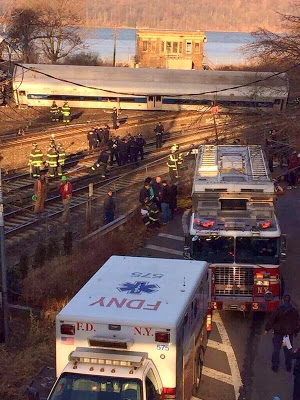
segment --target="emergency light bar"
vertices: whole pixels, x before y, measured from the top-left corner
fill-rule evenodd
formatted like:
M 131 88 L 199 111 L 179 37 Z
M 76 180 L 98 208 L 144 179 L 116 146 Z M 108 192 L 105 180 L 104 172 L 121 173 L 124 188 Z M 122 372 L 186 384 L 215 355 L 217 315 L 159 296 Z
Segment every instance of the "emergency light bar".
M 124 355 L 118 354 L 113 354 L 97 352 L 81 351 L 76 349 L 76 350 L 70 353 L 69 357 L 69 361 L 77 363 L 84 363 L 104 365 L 118 366 L 133 367 L 139 367 L 142 365 L 145 358 L 145 355 L 142 353 L 138 355 L 132 355 L 128 354 Z
M 115 339 L 92 336 L 94 337 L 88 339 L 89 345 L 89 346 L 94 347 L 110 348 L 127 350 L 128 349 L 133 345 L 133 341 L 132 340 L 122 339 Z

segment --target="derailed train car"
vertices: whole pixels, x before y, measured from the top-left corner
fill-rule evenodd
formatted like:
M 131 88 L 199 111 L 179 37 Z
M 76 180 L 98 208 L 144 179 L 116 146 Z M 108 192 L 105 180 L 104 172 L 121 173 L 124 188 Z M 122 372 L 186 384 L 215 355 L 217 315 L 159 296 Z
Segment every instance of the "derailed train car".
M 14 97 L 16 104 L 39 107 L 50 107 L 54 99 L 60 107 L 67 100 L 71 107 L 86 108 L 100 108 L 109 109 L 115 107 L 122 109 L 151 110 L 168 110 L 172 111 L 189 110 L 204 110 L 209 108 L 213 103 L 218 105 L 219 109 L 264 109 L 268 111 L 284 109 L 287 102 L 289 88 L 287 74 L 283 73 L 278 75 L 268 72 L 222 71 L 190 70 L 192 71 L 145 68 L 133 68 L 34 64 L 25 64 L 15 66 L 13 78 Z

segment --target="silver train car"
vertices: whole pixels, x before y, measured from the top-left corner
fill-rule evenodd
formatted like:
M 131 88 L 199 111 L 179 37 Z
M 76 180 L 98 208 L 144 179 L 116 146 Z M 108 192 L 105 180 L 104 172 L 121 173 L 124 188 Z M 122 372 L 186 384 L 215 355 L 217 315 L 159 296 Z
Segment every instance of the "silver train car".
M 208 110 L 213 102 L 218 105 L 219 110 L 255 109 L 278 110 L 285 108 L 287 101 L 289 88 L 287 74 L 283 73 L 274 77 L 273 73 L 259 72 L 203 70 L 176 70 L 145 68 L 134 68 L 60 65 L 32 64 L 16 65 L 13 76 L 13 82 L 14 98 L 17 105 L 40 107 L 50 107 L 54 99 L 59 107 L 67 100 L 70 107 L 87 108 L 98 108 L 109 109 L 115 107 L 119 109 L 179 111 L 183 110 Z

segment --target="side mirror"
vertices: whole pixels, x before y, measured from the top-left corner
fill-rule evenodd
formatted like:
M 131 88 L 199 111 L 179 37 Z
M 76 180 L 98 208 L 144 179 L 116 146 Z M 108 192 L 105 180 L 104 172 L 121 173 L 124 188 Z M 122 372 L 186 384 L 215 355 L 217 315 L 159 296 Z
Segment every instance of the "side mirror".
M 286 234 L 282 234 L 281 236 L 280 253 L 280 257 L 281 261 L 285 261 L 286 260 L 287 248 L 287 236 Z
M 40 398 L 39 394 L 38 389 L 37 389 L 33 387 L 29 387 L 26 392 L 27 398 L 29 400 L 40 400 Z

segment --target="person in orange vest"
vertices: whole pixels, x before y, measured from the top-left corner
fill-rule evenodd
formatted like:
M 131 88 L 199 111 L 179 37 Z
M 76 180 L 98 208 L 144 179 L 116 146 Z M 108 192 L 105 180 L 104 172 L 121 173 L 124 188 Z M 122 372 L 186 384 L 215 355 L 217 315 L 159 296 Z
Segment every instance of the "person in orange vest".
M 44 209 L 44 203 L 47 197 L 47 195 L 49 188 L 48 178 L 46 176 L 45 171 L 41 171 L 40 173 L 40 177 L 35 181 L 34 186 L 34 193 L 33 200 L 35 201 L 34 206 L 34 213 L 38 214 L 42 212 Z
M 288 163 L 288 185 L 287 189 L 297 188 L 296 184 L 297 172 L 296 168 L 299 166 L 298 161 L 297 151 L 293 151 Z

